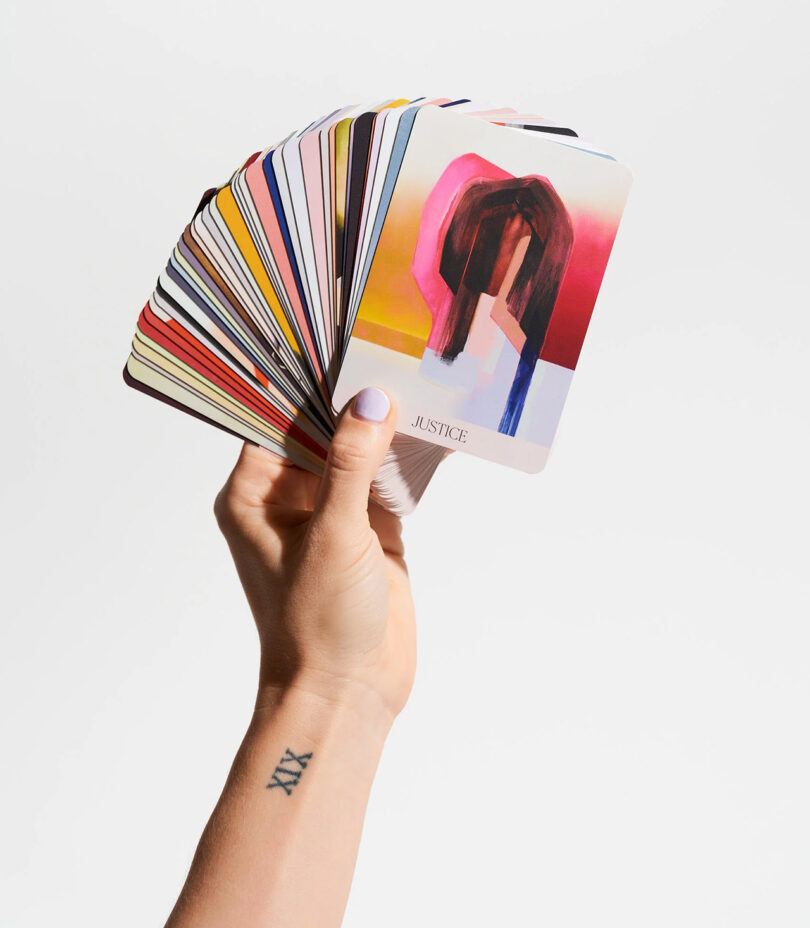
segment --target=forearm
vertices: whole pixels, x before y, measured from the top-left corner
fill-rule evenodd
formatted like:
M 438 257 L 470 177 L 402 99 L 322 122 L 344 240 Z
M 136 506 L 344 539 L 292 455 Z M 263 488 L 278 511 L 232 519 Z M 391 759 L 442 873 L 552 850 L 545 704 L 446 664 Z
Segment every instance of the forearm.
M 215 928 L 238 925 L 242 928 L 282 928 L 305 925 L 315 928 L 333 928 L 341 923 L 352 878 L 369 791 L 392 718 L 372 691 L 346 686 L 334 695 L 316 694 L 297 681 L 282 691 L 264 691 L 232 768 L 226 786 L 204 832 L 183 890 L 166 928 Z

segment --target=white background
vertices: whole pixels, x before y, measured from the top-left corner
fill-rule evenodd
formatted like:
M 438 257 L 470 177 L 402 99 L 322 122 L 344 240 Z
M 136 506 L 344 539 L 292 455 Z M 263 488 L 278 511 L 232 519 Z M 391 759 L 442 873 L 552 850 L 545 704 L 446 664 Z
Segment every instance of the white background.
M 170 909 L 250 714 L 256 675 L 256 636 L 210 507 L 238 452 L 235 440 L 123 387 L 120 375 L 138 311 L 204 188 L 224 180 L 247 155 L 337 105 L 378 96 L 440 94 L 510 104 L 563 120 L 631 165 L 636 180 L 549 467 L 535 478 L 457 455 L 442 466 L 406 533 L 421 636 L 417 686 L 390 739 L 373 792 L 346 925 L 355 928 L 455 925 L 790 928 L 810 921 L 808 528 L 807 49 L 797 4 L 686 0 L 678 4 L 574 2 L 523 5 L 190 3 L 4 3 L 3 7 L 2 286 L 2 626 L 0 630 L 0 926 L 160 926 Z

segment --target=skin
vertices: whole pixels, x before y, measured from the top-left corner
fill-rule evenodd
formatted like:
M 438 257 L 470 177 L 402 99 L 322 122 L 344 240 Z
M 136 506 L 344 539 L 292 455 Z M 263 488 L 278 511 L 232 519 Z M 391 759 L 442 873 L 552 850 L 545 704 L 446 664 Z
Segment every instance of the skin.
M 368 500 L 369 488 L 393 436 L 396 415 L 393 405 L 383 423 L 368 422 L 356 414 L 352 403 L 339 422 L 322 478 L 301 470 L 260 447 L 247 444 L 214 506 L 218 522 L 228 543 L 258 629 L 261 652 L 259 683 L 255 710 L 221 796 L 201 838 L 186 882 L 166 928 L 287 927 L 327 928 L 341 924 L 354 869 L 368 795 L 385 740 L 412 687 L 415 668 L 415 624 L 399 519 Z M 301 761 L 281 761 L 288 749 Z

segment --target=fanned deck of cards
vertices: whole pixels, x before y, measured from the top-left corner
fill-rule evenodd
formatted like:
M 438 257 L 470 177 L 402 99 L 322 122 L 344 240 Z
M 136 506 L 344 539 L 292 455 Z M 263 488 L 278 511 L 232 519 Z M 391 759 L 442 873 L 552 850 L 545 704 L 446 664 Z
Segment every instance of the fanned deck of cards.
M 417 99 L 340 108 L 249 159 L 224 186 L 208 191 L 182 234 L 140 317 L 124 375 L 127 383 L 317 473 L 322 470 L 338 414 L 359 390 L 369 385 L 385 389 L 398 403 L 397 434 L 372 487 L 372 499 L 400 515 L 412 510 L 448 450 L 463 451 L 533 473 L 545 465 L 614 240 L 630 182 L 629 172 L 609 155 L 580 140 L 572 130 L 546 119 L 462 101 Z

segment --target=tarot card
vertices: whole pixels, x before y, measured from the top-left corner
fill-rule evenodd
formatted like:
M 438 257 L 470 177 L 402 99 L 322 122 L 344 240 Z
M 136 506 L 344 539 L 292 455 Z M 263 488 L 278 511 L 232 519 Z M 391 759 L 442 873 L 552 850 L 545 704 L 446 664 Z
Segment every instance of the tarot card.
M 460 450 L 532 472 L 545 464 L 618 226 L 630 179 L 623 165 L 556 142 L 544 134 L 496 126 L 433 106 L 417 110 L 333 398 L 333 409 L 339 409 L 363 387 L 372 384 L 387 390 L 398 400 L 398 432 L 455 450 Z

